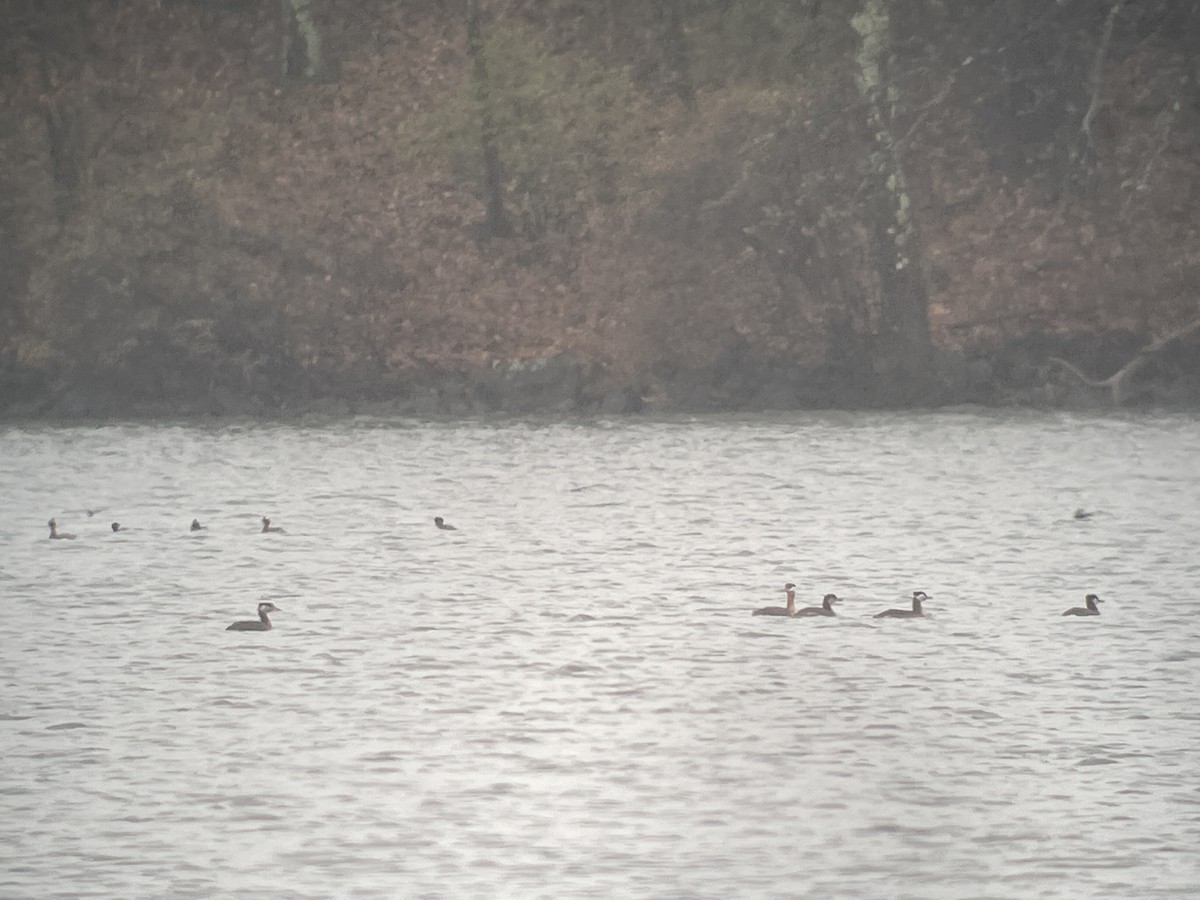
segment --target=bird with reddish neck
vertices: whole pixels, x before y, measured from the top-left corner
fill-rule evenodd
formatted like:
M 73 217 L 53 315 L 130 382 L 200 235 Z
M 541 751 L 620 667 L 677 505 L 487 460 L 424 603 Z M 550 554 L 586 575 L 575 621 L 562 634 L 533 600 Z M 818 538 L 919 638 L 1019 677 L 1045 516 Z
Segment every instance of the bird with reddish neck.
M 776 606 L 771 606 L 763 607 L 753 611 L 751 615 L 758 616 L 762 615 L 769 616 L 783 616 L 790 617 L 796 615 L 795 596 L 795 585 L 792 583 L 787 583 L 784 588 L 787 599 L 786 606 L 782 607 Z

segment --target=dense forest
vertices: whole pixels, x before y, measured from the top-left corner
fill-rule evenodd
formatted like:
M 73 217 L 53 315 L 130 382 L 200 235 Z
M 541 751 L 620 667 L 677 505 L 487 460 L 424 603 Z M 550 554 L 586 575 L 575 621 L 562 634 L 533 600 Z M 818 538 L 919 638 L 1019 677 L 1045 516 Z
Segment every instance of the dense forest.
M 1200 403 L 1200 0 L 146 0 L 0 0 L 0 415 L 83 416 L 328 413 L 607 412 L 973 403 L 1190 405 Z

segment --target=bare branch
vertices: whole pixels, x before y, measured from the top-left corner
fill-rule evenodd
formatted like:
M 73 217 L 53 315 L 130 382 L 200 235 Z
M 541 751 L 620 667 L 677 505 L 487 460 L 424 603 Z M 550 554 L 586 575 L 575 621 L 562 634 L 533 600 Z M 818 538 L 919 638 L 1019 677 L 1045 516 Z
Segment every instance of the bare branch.
M 1116 372 L 1104 379 L 1091 379 L 1072 363 L 1057 357 L 1051 357 L 1047 364 L 1057 364 L 1073 374 L 1086 385 L 1097 388 L 1108 388 L 1111 392 L 1113 405 L 1122 406 L 1128 398 L 1128 386 L 1131 378 L 1151 361 L 1153 357 L 1173 342 L 1189 336 L 1200 329 L 1200 317 L 1187 324 L 1164 335 L 1137 351 L 1133 358 Z
M 1081 124 L 1081 131 L 1086 135 L 1089 145 L 1094 146 L 1094 141 L 1091 129 L 1092 124 L 1101 104 L 1101 94 L 1104 64 L 1113 29 L 1115 18 L 1124 4 L 1124 0 L 1117 0 L 1111 7 L 1105 21 L 1103 32 L 1093 65 L 1090 79 L 1091 91 L 1091 97 L 1088 109 L 1085 114 Z
M 907 144 L 933 108 L 942 104 L 949 96 L 955 84 L 956 73 L 952 73 L 938 94 L 920 106 L 918 114 L 914 119 L 906 133 L 895 142 L 898 149 L 903 149 Z

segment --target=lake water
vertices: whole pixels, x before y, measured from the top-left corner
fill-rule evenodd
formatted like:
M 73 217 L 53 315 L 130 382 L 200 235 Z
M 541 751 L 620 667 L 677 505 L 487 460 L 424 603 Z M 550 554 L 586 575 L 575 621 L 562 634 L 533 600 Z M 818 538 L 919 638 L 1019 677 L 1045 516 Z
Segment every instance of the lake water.
M 291 425 L 0 427 L 0 897 L 853 897 L 857 898 L 1198 897 L 1200 888 L 1200 419 L 1188 416 L 949 412 L 916 414 L 803 414 L 575 423 L 346 421 Z M 782 583 L 796 581 L 802 606 L 832 590 L 846 599 L 836 620 L 751 617 L 754 607 L 783 603 Z M 281 607 L 270 633 L 225 632 L 266 597 Z M 918 588 L 932 595 L 925 620 L 873 620 Z M 1100 618 L 1061 618 L 1090 591 L 1104 599 Z M 51 515 L 78 540 L 46 540 Z M 258 534 L 263 514 L 287 532 Z M 436 531 L 434 514 L 460 529 Z

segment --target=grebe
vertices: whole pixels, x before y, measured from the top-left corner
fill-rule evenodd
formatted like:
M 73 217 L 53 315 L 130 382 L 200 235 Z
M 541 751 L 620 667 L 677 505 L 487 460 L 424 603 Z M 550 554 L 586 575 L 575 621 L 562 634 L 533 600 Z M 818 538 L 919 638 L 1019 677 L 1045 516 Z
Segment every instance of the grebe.
M 76 539 L 76 535 L 72 533 L 61 533 L 57 531 L 57 524 L 55 519 L 51 518 L 48 522 L 48 526 L 50 530 L 49 539 L 59 539 L 72 540 Z
M 121 525 L 117 522 L 111 522 L 111 530 L 115 533 L 123 530 Z
M 924 591 L 914 591 L 912 597 L 912 610 L 900 609 L 889 609 L 874 616 L 874 618 L 907 618 L 924 617 L 922 603 L 930 598 Z
M 786 607 L 771 606 L 760 608 L 751 613 L 755 616 L 763 615 L 776 616 L 793 616 L 796 614 L 795 599 L 795 585 L 792 583 L 786 583 L 784 590 L 787 596 L 787 603 Z
M 441 530 L 459 530 L 454 526 L 449 524 L 444 521 L 443 517 L 437 516 L 433 520 L 436 527 Z
M 267 613 L 283 611 L 270 602 L 260 602 L 257 607 L 259 620 L 245 620 L 232 623 L 226 630 L 231 631 L 265 631 L 273 628 Z
M 1102 602 L 1098 596 L 1094 594 L 1088 594 L 1085 598 L 1086 607 L 1077 607 L 1066 610 L 1062 615 L 1065 616 L 1098 616 L 1100 612 L 1096 604 Z
M 821 606 L 817 606 L 802 608 L 792 614 L 797 617 L 812 616 L 837 616 L 831 605 L 842 601 L 834 594 L 830 593 L 825 595 Z
M 193 519 L 190 526 L 190 531 L 194 532 L 197 531 L 202 530 L 206 527 L 200 523 L 198 519 Z
M 270 518 L 264 516 L 262 519 L 262 526 L 261 533 L 266 533 L 270 532 L 275 533 L 284 533 L 284 528 L 277 526 L 272 526 Z
M 1090 518 L 1095 514 L 1082 508 L 1077 508 L 1072 517 L 1077 520 L 1081 520 Z

